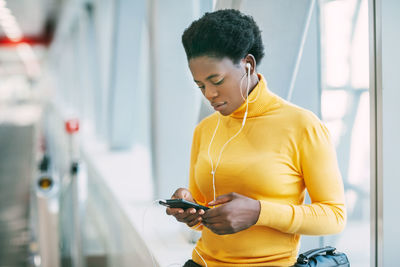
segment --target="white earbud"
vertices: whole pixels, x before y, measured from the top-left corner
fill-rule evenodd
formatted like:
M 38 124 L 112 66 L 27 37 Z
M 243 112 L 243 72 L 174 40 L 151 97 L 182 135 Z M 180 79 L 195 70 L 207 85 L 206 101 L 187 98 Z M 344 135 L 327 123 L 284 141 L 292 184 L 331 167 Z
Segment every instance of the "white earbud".
M 246 63 L 246 67 L 247 69 L 248 75 L 250 75 L 251 65 L 250 63 Z
M 250 63 L 246 63 L 247 73 L 247 85 L 246 96 L 247 94 L 246 101 L 246 110 L 243 119 L 242 124 L 242 128 L 244 127 L 246 120 L 248 112 L 248 104 L 249 104 L 248 100 L 250 85 L 250 77 L 251 65 Z

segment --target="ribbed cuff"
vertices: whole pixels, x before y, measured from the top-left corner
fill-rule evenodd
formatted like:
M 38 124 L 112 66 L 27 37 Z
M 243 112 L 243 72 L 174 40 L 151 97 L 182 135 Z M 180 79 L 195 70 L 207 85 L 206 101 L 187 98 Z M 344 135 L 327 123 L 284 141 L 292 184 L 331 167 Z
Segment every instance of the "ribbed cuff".
M 190 227 L 192 230 L 201 231 L 202 231 L 203 227 L 203 224 L 202 226 L 201 222 L 200 222 L 194 226 Z
M 260 200 L 261 207 L 260 214 L 258 220 L 255 225 L 261 226 L 265 226 L 280 230 L 281 231 L 288 231 L 293 222 L 294 212 L 291 206 L 292 205 L 276 203 L 268 201 Z

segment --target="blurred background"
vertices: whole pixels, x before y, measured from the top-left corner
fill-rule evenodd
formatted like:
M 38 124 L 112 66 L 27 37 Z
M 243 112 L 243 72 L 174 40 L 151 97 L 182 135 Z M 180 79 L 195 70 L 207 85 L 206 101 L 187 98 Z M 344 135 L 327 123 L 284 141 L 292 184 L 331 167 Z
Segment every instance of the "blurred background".
M 270 90 L 284 98 L 317 114 L 329 128 L 334 141 L 345 188 L 348 216 L 347 227 L 341 234 L 321 237 L 302 237 L 301 251 L 325 245 L 334 246 L 348 255 L 352 266 L 396 266 L 396 241 L 400 238 L 397 191 L 400 181 L 396 161 L 400 147 L 399 104 L 399 51 L 400 1 L 390 0 L 69 0 L 0 0 L 0 267 L 23 266 L 66 267 L 101 266 L 181 266 L 189 257 L 199 235 L 174 222 L 154 200 L 161 198 L 169 198 L 176 188 L 187 186 L 192 133 L 197 123 L 212 112 L 192 79 L 181 42 L 181 36 L 185 28 L 206 12 L 232 7 L 253 16 L 262 31 L 266 54 L 258 70 L 267 79 Z

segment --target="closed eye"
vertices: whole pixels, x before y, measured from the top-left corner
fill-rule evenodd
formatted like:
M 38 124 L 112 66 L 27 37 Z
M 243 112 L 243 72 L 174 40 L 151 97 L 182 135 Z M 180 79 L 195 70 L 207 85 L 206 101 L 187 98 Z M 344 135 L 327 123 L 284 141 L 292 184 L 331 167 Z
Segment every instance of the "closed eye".
M 224 81 L 224 79 L 221 79 L 221 80 L 217 82 L 213 82 L 211 81 L 213 85 L 221 85 Z M 198 85 L 198 89 L 199 87 L 203 92 L 205 90 L 205 86 L 203 85 L 196 84 Z
M 222 79 L 219 81 L 214 83 L 213 81 L 214 86 L 215 85 L 219 85 L 223 83 L 224 81 L 224 79 Z

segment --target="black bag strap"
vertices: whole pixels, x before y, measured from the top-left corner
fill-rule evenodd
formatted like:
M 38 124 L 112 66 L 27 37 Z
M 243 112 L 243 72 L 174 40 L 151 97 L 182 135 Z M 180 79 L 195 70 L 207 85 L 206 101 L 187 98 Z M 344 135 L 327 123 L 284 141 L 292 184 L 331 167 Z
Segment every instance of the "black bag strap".
M 308 263 L 309 259 L 316 255 L 323 253 L 332 254 L 335 252 L 336 248 L 329 246 L 325 246 L 327 247 L 313 249 L 303 253 L 298 256 L 297 262 L 303 264 Z

